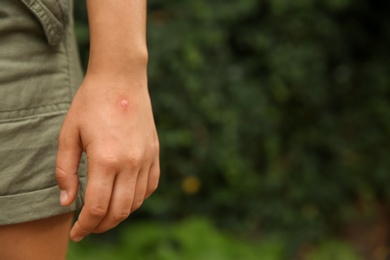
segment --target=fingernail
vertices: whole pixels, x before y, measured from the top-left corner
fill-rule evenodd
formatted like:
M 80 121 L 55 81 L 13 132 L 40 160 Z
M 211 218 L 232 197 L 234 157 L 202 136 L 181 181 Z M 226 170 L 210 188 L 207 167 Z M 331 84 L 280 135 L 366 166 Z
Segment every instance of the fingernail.
M 79 242 L 84 238 L 80 236 L 78 237 L 76 237 L 72 239 L 74 242 Z
M 61 205 L 65 205 L 68 199 L 68 193 L 66 191 L 62 190 L 60 192 L 60 203 Z

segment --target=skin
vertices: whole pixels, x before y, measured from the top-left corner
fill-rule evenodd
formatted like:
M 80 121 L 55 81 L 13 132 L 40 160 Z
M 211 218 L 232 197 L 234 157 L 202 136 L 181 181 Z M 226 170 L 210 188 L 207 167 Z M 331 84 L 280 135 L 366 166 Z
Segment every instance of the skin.
M 78 219 L 71 230 L 70 236 L 73 241 L 78 242 L 90 233 L 101 233 L 115 227 L 141 205 L 146 198 L 157 188 L 159 176 L 159 145 L 147 85 L 147 52 L 145 36 L 146 12 L 146 0 L 118 0 L 114 1 L 98 0 L 87 0 L 91 40 L 89 65 L 85 78 L 74 98 L 60 132 L 56 176 L 61 192 L 61 205 L 70 205 L 76 197 L 78 185 L 77 170 L 82 151 L 86 152 L 88 160 L 88 181 L 86 189 L 85 202 Z
M 77 170 L 82 152 L 86 152 L 88 160 L 88 181 L 86 189 L 85 202 L 78 219 L 71 229 L 72 213 L 41 220 L 0 227 L 0 258 L 5 260 L 32 259 L 65 259 L 70 230 L 70 237 L 75 243 L 91 233 L 101 233 L 115 227 L 141 205 L 146 198 L 157 188 L 160 173 L 159 162 L 159 145 L 147 85 L 147 64 L 148 56 L 145 37 L 146 11 L 146 0 L 87 0 L 91 42 L 90 49 L 90 58 L 87 72 L 84 80 L 73 100 L 60 132 L 56 165 L 56 178 L 61 191 L 60 203 L 65 206 L 70 205 L 76 197 L 78 186 Z
M 67 213 L 69 214 L 60 215 L 55 217 L 18 224 L 4 226 L 0 226 L 0 240 L 1 244 L 0 251 L 0 259 L 5 260 L 23 260 L 27 259 L 32 260 L 51 260 L 56 259 L 61 260 L 65 259 L 67 247 L 69 242 L 68 233 L 71 226 L 73 213 Z

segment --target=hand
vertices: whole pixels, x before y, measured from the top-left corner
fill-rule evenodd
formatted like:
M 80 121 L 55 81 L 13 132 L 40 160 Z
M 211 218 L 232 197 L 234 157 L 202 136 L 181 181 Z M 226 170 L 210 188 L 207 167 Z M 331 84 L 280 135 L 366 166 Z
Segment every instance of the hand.
M 143 202 L 157 187 L 160 173 L 159 162 L 159 145 L 146 84 L 146 78 L 139 79 L 119 77 L 114 81 L 109 77 L 87 76 L 76 94 L 60 131 L 56 168 L 56 176 L 61 192 L 61 204 L 66 206 L 71 204 L 75 199 L 78 188 L 78 179 L 77 172 L 81 154 L 85 150 L 88 160 L 88 181 L 86 189 L 85 202 L 78 219 L 72 228 L 70 234 L 71 239 L 76 242 L 93 232 L 98 233 L 106 231 L 114 227 L 128 217 L 130 213 L 140 207 Z

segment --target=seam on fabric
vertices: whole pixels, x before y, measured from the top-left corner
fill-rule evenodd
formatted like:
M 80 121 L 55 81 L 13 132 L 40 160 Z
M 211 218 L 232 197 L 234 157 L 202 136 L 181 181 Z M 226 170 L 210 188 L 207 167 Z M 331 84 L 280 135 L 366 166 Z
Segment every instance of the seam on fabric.
M 65 30 L 65 22 L 63 19 L 62 9 L 60 5 L 58 5 L 59 10 L 60 8 L 61 17 L 57 18 L 49 8 L 39 1 L 34 1 L 32 4 L 30 1 L 22 0 L 22 1 L 36 17 L 40 22 L 46 35 L 47 40 L 50 45 L 56 45 L 60 42 Z M 55 27 L 60 28 L 57 33 Z M 48 15 L 47 11 L 53 15 L 51 16 Z M 58 4 L 58 0 L 56 1 Z
M 50 112 L 33 115 L 25 116 L 21 116 L 16 118 L 0 119 L 0 124 L 4 123 L 8 123 L 13 122 L 23 121 L 27 119 L 39 118 L 44 117 L 50 117 L 60 115 L 65 115 L 67 112 L 67 110 L 63 110 L 63 111 Z
M 4 111 L 6 113 L 9 112 L 14 112 L 25 111 L 37 109 L 48 107 L 64 105 L 65 104 L 69 105 L 69 102 L 63 102 L 59 103 L 51 104 L 40 106 L 35 106 L 26 108 L 18 109 L 2 110 L 0 112 L 1 115 Z
M 60 0 L 56 0 L 57 4 L 57 7 L 58 5 L 60 10 L 61 16 L 63 23 L 64 28 L 66 28 L 66 27 L 68 20 L 66 18 L 65 10 L 63 8 L 61 4 Z
M 47 190 L 52 189 L 58 186 L 58 184 L 56 184 L 46 187 L 34 190 L 29 190 L 23 191 L 19 193 L 12 194 L 0 195 L 0 198 L 4 198 L 16 196 L 24 196 L 29 194 L 43 191 Z
M 32 8 L 29 9 L 32 11 L 36 14 L 36 16 L 41 22 L 43 26 L 42 26 L 46 33 L 48 38 L 52 38 L 52 35 L 55 35 L 54 29 L 52 23 L 54 23 L 56 22 L 52 20 L 45 11 L 44 8 L 41 3 L 37 1 L 37 2 L 33 3 L 40 7 L 40 12 L 38 13 L 39 12 Z M 49 39 L 48 39 L 50 43 L 52 41 Z M 58 20 L 57 22 L 59 22 Z
M 70 49 L 68 44 L 69 44 L 68 30 L 67 30 L 64 36 L 63 47 L 64 45 L 66 59 L 67 65 L 66 63 L 67 71 L 67 79 L 68 97 L 70 102 L 72 102 L 73 97 L 72 92 L 72 83 L 73 85 L 71 71 L 70 63 L 71 65 Z
M 31 118 L 43 117 L 64 114 L 66 114 L 70 105 L 69 102 L 65 102 L 67 103 L 59 103 L 55 104 L 36 107 L 29 107 L 31 108 L 13 110 L 3 111 L 0 112 L 0 123 L 3 123 L 20 121 Z

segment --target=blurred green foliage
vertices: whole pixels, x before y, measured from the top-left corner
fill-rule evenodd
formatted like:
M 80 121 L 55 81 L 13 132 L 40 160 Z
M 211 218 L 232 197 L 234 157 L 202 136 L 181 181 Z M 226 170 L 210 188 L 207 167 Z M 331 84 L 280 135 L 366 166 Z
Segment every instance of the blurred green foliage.
M 154 222 L 143 222 L 136 225 L 129 225 L 122 229 L 117 239 L 109 243 L 95 240 L 88 238 L 82 243 L 71 243 L 68 254 L 68 260 L 105 260 L 109 259 L 122 260 L 134 259 L 135 260 L 180 260 L 184 259 L 193 260 L 205 259 L 220 260 L 234 260 L 238 259 L 255 260 L 277 260 L 284 259 L 286 244 L 281 240 L 276 238 L 272 238 L 260 243 L 245 243 L 229 235 L 216 230 L 208 220 L 191 218 L 179 223 L 166 225 Z M 350 248 L 337 241 L 321 241 L 316 248 L 305 254 L 305 259 L 316 260 L 361 260 Z
M 161 182 L 158 190 L 132 218 L 172 221 L 193 216 L 206 216 L 220 227 L 250 238 L 282 233 L 291 238 L 290 243 L 294 249 L 306 241 L 315 241 L 337 229 L 345 223 L 357 218 L 369 218 L 376 214 L 375 202 L 389 202 L 390 102 L 390 30 L 389 1 L 337 0 L 304 0 L 286 1 L 282 0 L 198 1 L 149 0 L 148 22 L 149 68 L 149 84 L 161 145 Z M 87 19 L 82 1 L 76 1 L 77 30 L 83 64 L 87 65 L 88 49 Z M 168 244 L 159 257 L 171 254 Z
M 258 247 L 241 242 L 234 238 L 218 232 L 206 220 L 193 219 L 174 225 L 170 225 L 158 224 L 154 222 L 148 222 L 123 228 L 120 232 L 119 240 L 112 244 L 102 243 L 90 240 L 83 244 L 72 244 L 69 253 L 69 260 L 76 259 L 88 260 L 111 259 L 119 260 L 124 259 L 135 259 L 154 260 L 160 259 L 173 260 L 190 259 L 188 260 L 205 259 L 225 260 L 232 259 L 258 259 L 259 253 L 264 255 L 264 259 L 278 259 L 278 255 L 281 255 L 282 248 L 276 247 L 276 243 L 269 243 Z M 90 248 L 98 248 L 94 252 Z

